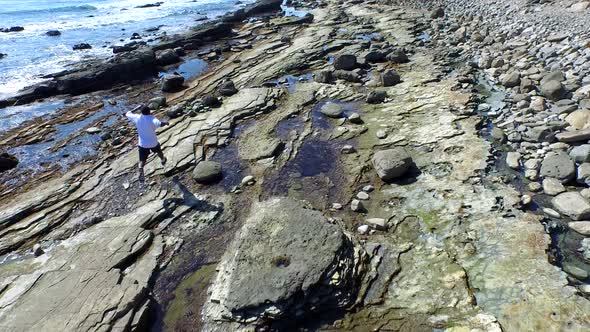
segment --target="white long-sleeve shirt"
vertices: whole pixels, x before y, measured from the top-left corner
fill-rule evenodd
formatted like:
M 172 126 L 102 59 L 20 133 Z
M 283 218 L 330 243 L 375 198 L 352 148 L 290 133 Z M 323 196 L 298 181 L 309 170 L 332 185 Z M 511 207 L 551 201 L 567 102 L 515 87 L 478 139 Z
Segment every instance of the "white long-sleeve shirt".
M 152 148 L 156 147 L 159 143 L 157 139 L 156 130 L 157 128 L 162 126 L 162 122 L 155 117 L 156 116 L 151 115 L 135 114 L 130 111 L 126 113 L 126 117 L 136 126 L 138 131 L 139 141 L 138 145 L 143 148 Z

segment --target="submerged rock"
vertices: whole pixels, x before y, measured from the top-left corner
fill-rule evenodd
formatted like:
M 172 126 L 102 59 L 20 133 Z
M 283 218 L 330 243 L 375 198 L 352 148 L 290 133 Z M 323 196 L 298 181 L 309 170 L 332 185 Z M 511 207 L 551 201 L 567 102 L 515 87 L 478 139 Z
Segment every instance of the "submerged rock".
M 90 49 L 93 47 L 89 44 L 87 43 L 80 43 L 73 46 L 73 50 L 83 50 Z
M 338 118 L 342 117 L 343 113 L 342 107 L 339 105 L 335 103 L 331 102 L 328 102 L 322 106 L 320 110 L 320 112 L 324 115 L 328 117 L 334 118 Z
M 372 162 L 375 169 L 380 178 L 385 181 L 391 181 L 404 175 L 409 169 L 412 163 L 412 159 L 405 149 L 397 147 L 395 148 L 376 152 L 372 158 Z
M 20 26 L 12 26 L 14 27 L 6 28 L 1 28 L 0 31 L 1 32 L 7 33 L 12 32 L 17 32 L 24 31 L 24 27 Z
M 228 324 L 237 323 L 260 326 L 276 322 L 286 323 L 300 319 L 315 312 L 345 308 L 353 302 L 358 286 L 359 269 L 363 267 L 364 250 L 356 248 L 354 244 L 337 225 L 330 223 L 320 212 L 305 208 L 300 202 L 287 198 L 274 198 L 267 201 L 255 203 L 247 220 L 226 252 L 219 266 L 219 272 L 211 288 L 210 300 L 204 310 L 205 324 Z

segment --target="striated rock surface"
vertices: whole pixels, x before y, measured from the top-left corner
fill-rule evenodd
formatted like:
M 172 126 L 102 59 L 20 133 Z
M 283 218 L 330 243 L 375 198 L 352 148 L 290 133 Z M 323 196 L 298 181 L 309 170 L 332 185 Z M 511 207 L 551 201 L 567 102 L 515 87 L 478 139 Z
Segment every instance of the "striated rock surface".
M 32 261 L 15 262 L 11 270 L 4 270 L 0 273 L 3 279 L 2 310 L 0 317 L 0 325 L 4 330 L 17 331 L 43 330 L 48 331 L 96 331 L 108 329 L 131 330 L 140 325 L 146 317 L 145 312 L 150 300 L 149 284 L 158 265 L 157 261 L 162 252 L 164 244 L 161 237 L 157 236 L 146 227 L 166 214 L 162 201 L 156 201 L 141 208 L 129 215 L 109 219 L 83 233 L 74 236 Z

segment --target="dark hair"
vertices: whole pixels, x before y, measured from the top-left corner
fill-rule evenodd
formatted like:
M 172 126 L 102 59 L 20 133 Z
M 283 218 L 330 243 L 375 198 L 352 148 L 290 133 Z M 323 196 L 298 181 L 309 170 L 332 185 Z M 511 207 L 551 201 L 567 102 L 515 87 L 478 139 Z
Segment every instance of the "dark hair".
M 141 107 L 141 113 L 144 115 L 150 115 L 151 113 L 150 108 L 144 105 L 144 106 Z

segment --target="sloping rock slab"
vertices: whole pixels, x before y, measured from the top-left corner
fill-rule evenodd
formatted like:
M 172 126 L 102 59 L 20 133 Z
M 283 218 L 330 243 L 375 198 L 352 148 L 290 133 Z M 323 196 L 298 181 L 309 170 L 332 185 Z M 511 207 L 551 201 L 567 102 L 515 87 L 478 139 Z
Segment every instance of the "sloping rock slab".
M 251 214 L 234 242 L 226 252 L 220 266 L 220 271 L 211 289 L 210 301 L 205 308 L 205 321 L 213 326 L 222 321 L 246 323 L 261 325 L 300 319 L 316 309 L 328 310 L 349 305 L 353 300 L 357 287 L 357 257 L 364 257 L 336 224 L 330 224 L 320 212 L 304 208 L 299 202 L 286 198 L 276 198 L 267 201 L 254 204 Z
M 157 259 L 163 251 L 163 240 L 144 227 L 165 213 L 162 201 L 156 201 L 144 206 L 130 215 L 112 218 L 94 226 L 65 241 L 41 257 L 20 261 L 9 266 L 0 266 L 0 274 L 3 292 L 0 297 L 0 326 L 2 331 L 99 331 L 114 330 L 119 331 L 131 329 L 136 310 L 140 310 L 149 300 L 149 282 L 157 266 Z

